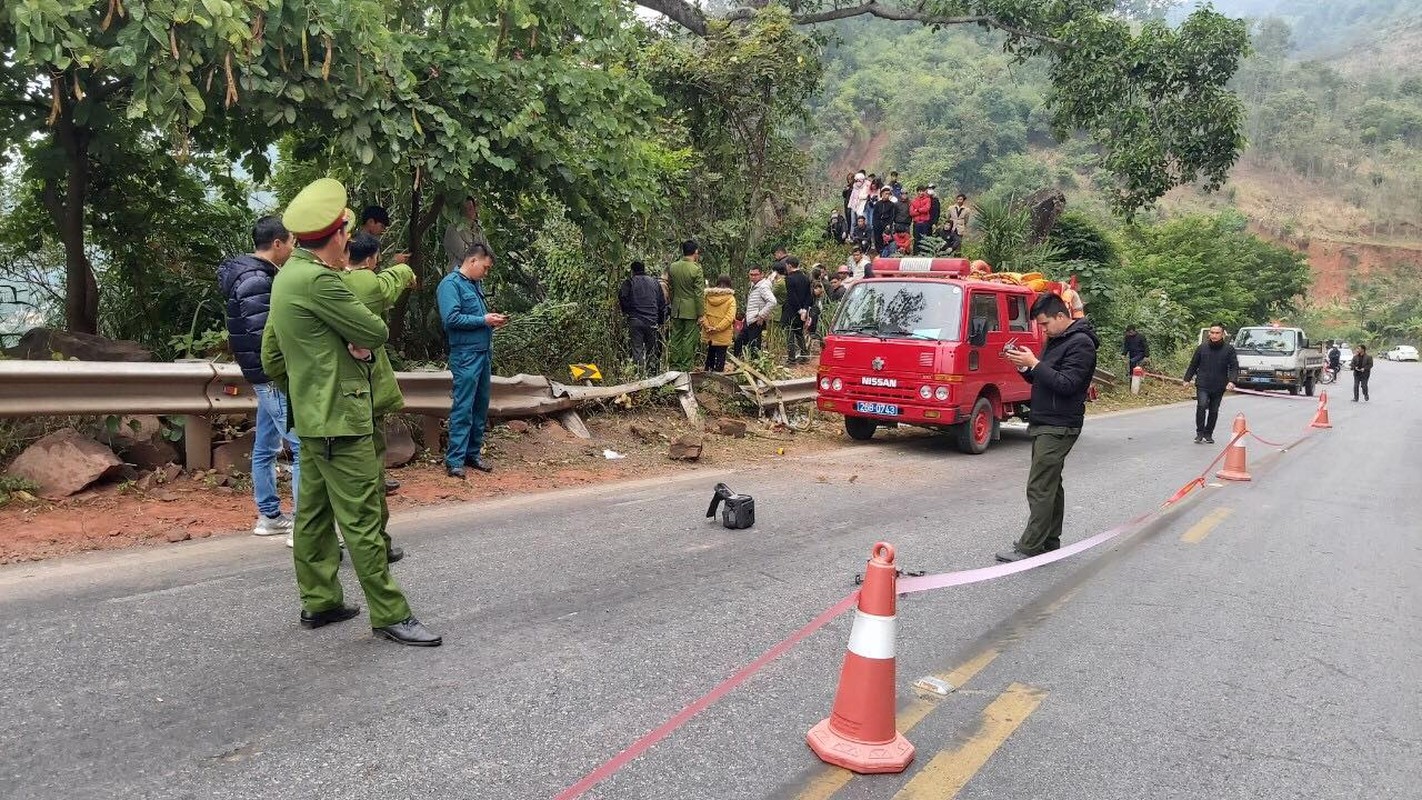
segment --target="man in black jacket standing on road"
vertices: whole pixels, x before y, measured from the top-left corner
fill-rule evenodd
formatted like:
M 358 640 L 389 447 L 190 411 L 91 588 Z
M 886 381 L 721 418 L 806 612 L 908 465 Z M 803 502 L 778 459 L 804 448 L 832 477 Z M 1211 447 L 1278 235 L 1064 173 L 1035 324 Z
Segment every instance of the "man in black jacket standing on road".
M 1021 536 L 1012 550 L 996 555 L 997 561 L 1014 562 L 1059 548 L 1064 519 L 1065 500 L 1062 476 L 1065 460 L 1079 437 L 1084 421 L 1086 397 L 1096 368 L 1098 339 L 1087 319 L 1074 320 L 1065 303 L 1055 293 L 1039 296 L 1030 313 L 1049 338 L 1040 359 L 1025 347 L 1007 351 L 1005 355 L 1032 386 L 1028 431 L 1033 443 L 1027 490 L 1029 519 Z
M 1220 404 L 1225 391 L 1234 389 L 1239 370 L 1237 353 L 1232 345 L 1225 342 L 1225 329 L 1221 323 L 1216 323 L 1208 330 L 1207 341 L 1198 346 L 1183 379 L 1182 386 L 1195 381 L 1197 390 L 1196 429 L 1195 443 L 1215 443 L 1212 437 L 1218 418 Z

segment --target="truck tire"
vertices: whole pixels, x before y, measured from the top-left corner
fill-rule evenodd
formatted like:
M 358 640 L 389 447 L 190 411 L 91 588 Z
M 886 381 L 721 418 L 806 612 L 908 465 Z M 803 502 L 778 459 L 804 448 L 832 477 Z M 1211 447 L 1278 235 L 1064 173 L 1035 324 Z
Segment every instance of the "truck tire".
M 1288 386 L 1287 389 L 1288 393 L 1292 396 L 1296 396 L 1299 392 L 1300 385 L 1302 382 L 1302 374 L 1296 376 L 1296 380 L 1294 384 Z
M 1305 380 L 1304 387 L 1305 395 L 1309 397 L 1314 396 L 1317 377 L 1316 373 L 1310 373 Z
M 845 416 L 844 421 L 845 430 L 849 437 L 858 441 L 866 441 L 872 438 L 879 424 L 873 419 L 860 417 Z
M 956 426 L 957 446 L 961 453 L 976 455 L 985 452 L 993 438 L 995 418 L 992 401 L 985 397 L 978 397 L 967 420 Z

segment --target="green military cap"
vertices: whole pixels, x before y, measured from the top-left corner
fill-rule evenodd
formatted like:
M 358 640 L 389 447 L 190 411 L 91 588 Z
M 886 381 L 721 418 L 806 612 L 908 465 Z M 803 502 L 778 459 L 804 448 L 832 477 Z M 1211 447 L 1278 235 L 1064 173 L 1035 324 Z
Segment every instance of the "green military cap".
M 329 178 L 322 178 L 314 181 L 301 190 L 288 205 L 282 217 L 283 224 L 299 240 L 318 240 L 326 237 L 340 229 L 347 220 L 353 218 L 347 208 L 347 191 L 339 181 Z

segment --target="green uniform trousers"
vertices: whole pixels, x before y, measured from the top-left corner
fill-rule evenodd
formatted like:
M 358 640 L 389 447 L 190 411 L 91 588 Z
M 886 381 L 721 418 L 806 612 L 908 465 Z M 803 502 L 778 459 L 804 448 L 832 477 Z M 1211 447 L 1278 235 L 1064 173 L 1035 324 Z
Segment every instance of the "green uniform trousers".
M 1033 445 L 1031 463 L 1026 493 L 1029 507 L 1029 518 L 1024 531 L 1014 548 L 1021 552 L 1034 555 L 1059 548 L 1064 519 L 1065 499 L 1062 477 L 1064 462 L 1080 435 L 1080 428 L 1070 428 L 1046 426 L 1031 426 L 1028 431 Z
M 372 443 L 375 450 L 375 458 L 380 471 L 380 490 L 379 494 L 380 516 L 380 533 L 388 550 L 392 544 L 392 540 L 388 532 L 388 524 L 390 516 L 387 496 L 384 487 L 386 476 L 385 462 L 386 448 L 386 441 L 383 415 L 374 418 L 374 429 L 372 439 Z
M 311 454 L 303 459 L 300 488 L 302 499 L 295 522 L 293 555 L 303 608 L 313 614 L 343 605 L 342 587 L 338 575 L 341 558 L 336 526 L 341 530 L 357 576 L 366 597 L 372 627 L 385 627 L 412 616 L 405 597 L 389 571 L 387 544 L 380 534 L 380 508 L 384 490 L 381 480 L 381 462 L 377 461 L 372 435 L 329 438 L 301 437 L 302 446 Z
M 700 325 L 696 319 L 673 318 L 671 323 L 668 352 L 670 369 L 682 372 L 689 372 L 695 367 L 697 350 L 700 339 Z

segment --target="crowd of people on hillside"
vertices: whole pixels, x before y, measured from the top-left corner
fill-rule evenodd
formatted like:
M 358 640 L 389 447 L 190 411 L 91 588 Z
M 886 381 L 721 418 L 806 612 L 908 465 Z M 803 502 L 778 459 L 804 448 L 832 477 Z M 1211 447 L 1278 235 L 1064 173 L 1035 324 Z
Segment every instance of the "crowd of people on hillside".
M 908 197 L 897 171 L 890 171 L 886 180 L 861 170 L 846 177 L 841 206 L 833 211 L 826 226 L 826 235 L 831 241 L 858 246 L 864 252 L 886 257 L 901 255 L 955 255 L 960 253 L 963 240 L 968 234 L 971 214 L 966 195 L 959 193 L 945 211 L 934 183 L 916 185 L 912 197 Z

